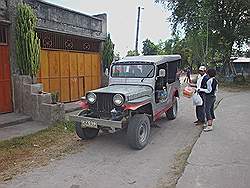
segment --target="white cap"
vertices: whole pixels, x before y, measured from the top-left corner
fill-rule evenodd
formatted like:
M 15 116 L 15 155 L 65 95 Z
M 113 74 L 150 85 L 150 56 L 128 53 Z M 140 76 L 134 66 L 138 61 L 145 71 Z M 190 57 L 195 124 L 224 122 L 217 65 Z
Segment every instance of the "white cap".
M 206 71 L 206 67 L 204 66 L 200 66 L 199 69 L 201 71 Z

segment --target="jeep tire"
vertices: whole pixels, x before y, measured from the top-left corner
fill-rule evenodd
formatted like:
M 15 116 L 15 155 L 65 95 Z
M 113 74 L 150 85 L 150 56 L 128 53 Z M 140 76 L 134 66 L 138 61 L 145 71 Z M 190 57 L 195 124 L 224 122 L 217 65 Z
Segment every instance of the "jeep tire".
M 166 115 L 169 120 L 172 120 L 176 118 L 177 117 L 178 107 L 178 103 L 177 98 L 175 98 L 175 102 L 171 108 L 166 112 Z
M 127 131 L 128 143 L 131 148 L 139 150 L 144 148 L 148 143 L 149 138 L 150 134 L 150 121 L 147 115 L 143 114 L 137 114 L 135 115 L 129 119 L 128 127 Z
M 79 122 L 75 122 L 75 127 L 76 133 L 80 138 L 85 140 L 87 139 L 91 139 L 95 138 L 98 134 L 99 133 L 99 129 L 89 128 L 83 128 L 81 127 L 81 123 Z M 82 116 L 84 115 L 84 111 L 83 111 L 79 113 L 78 116 Z

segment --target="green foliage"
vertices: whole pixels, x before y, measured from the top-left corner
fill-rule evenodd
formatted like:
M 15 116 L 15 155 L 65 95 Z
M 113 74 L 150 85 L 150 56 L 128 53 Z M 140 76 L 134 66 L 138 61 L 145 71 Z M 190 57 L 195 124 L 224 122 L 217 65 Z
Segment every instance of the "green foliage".
M 142 50 L 143 55 L 157 55 L 158 53 L 158 49 L 157 45 L 156 45 L 148 39 L 147 39 L 141 43 L 143 43 L 143 52 Z
M 20 74 L 23 75 L 30 75 L 32 78 L 37 75 L 39 69 L 40 57 L 40 41 L 35 30 L 37 19 L 31 7 L 26 4 L 19 4 L 17 8 L 18 15 L 17 16 L 16 34 L 17 60 L 17 65 L 19 69 Z
M 134 50 L 130 50 L 128 51 L 126 56 L 135 56 L 140 55 Z
M 114 45 L 110 37 L 110 35 L 109 33 L 105 41 L 102 54 L 103 68 L 103 70 L 106 70 L 106 68 L 110 68 L 109 67 L 112 62 L 114 58 Z
M 171 20 L 173 24 L 173 31 L 176 32 L 181 26 L 185 31 L 186 35 L 195 34 L 193 33 L 199 32 L 200 37 L 205 34 L 208 34 L 209 45 L 211 49 L 206 51 L 205 61 L 208 61 L 209 52 L 212 57 L 219 56 L 225 61 L 228 62 L 230 57 L 232 53 L 232 48 L 235 44 L 240 46 L 248 41 L 250 37 L 249 12 L 249 1 L 243 0 L 195 0 L 190 1 L 180 0 L 155 0 L 155 2 L 160 2 L 166 5 L 166 7 L 172 11 L 172 15 Z M 198 37 L 197 40 L 201 40 Z M 204 44 L 198 44 L 204 46 Z
M 59 92 L 52 92 L 51 95 L 52 104 L 56 104 L 59 100 Z
M 72 121 L 67 121 L 67 120 L 63 122 L 64 130 L 66 130 L 73 133 L 74 131 L 75 133 L 75 123 Z

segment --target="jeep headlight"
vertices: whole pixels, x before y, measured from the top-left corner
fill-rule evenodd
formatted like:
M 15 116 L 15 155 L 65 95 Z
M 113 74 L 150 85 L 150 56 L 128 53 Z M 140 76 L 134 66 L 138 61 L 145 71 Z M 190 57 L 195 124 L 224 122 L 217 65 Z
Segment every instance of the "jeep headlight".
M 116 106 L 120 106 L 123 105 L 124 101 L 124 97 L 120 94 L 116 94 L 115 96 L 114 94 L 113 101 Z
M 87 100 L 90 104 L 94 104 L 96 101 L 96 94 L 92 93 L 88 93 L 87 96 Z

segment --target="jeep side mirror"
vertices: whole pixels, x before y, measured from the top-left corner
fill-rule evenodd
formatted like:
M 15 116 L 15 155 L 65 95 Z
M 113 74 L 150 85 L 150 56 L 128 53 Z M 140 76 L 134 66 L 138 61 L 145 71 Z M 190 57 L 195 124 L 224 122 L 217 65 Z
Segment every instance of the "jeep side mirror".
M 165 77 L 166 76 L 166 72 L 165 69 L 160 69 L 159 72 L 159 77 Z

